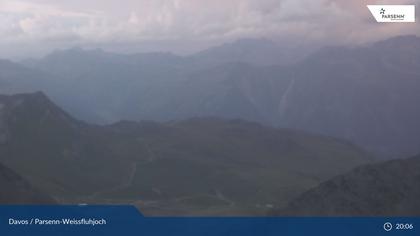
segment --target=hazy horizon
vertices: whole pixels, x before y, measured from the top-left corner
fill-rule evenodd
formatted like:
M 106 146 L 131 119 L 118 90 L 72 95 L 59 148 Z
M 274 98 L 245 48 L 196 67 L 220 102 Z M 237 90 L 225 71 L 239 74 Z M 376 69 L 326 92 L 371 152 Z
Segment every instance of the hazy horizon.
M 126 1 L 122 4 L 115 1 L 79 1 L 21 0 L 17 1 L 3 0 L 0 4 L 0 32 L 3 36 L 0 40 L 0 52 L 1 58 L 16 60 L 33 57 L 40 57 L 58 49 L 80 47 L 86 49 L 100 48 L 106 51 L 121 53 L 156 52 L 169 52 L 182 55 L 191 54 L 211 47 L 245 38 L 263 38 L 271 40 L 285 48 L 292 47 L 315 48 L 324 46 L 343 45 L 358 45 L 401 35 L 420 35 L 420 28 L 418 23 L 394 24 L 382 24 L 376 23 L 367 8 L 366 4 L 419 4 L 420 0 L 377 1 L 373 0 L 368 1 L 304 0 L 295 1 L 289 0 L 275 1 L 271 0 L 219 1 L 164 0 L 156 1 Z

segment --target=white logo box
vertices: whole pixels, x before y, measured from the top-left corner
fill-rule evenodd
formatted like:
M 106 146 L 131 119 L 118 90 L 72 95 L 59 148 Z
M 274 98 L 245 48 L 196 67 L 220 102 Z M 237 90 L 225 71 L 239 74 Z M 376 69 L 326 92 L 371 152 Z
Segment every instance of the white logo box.
M 368 8 L 376 20 L 377 22 L 394 23 L 412 23 L 416 21 L 415 10 L 415 5 L 367 5 Z

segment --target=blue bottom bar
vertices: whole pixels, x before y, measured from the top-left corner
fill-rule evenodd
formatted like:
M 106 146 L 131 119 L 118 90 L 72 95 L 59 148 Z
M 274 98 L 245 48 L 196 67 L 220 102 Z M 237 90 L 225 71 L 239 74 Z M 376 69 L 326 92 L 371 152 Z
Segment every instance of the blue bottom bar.
M 221 235 L 232 236 L 263 236 L 267 235 L 304 236 L 312 235 L 355 236 L 365 235 L 369 236 L 382 235 L 420 235 L 420 218 L 409 217 L 405 218 L 365 217 L 339 217 L 335 218 L 317 217 L 304 217 L 300 218 L 278 217 L 216 217 L 210 218 L 192 217 L 143 217 L 137 209 L 131 206 L 0 206 L 0 236 L 22 236 L 26 235 L 39 236 L 75 235 L 79 236 L 88 235 L 110 235 L 179 236 L 193 236 L 202 235 L 217 236 Z

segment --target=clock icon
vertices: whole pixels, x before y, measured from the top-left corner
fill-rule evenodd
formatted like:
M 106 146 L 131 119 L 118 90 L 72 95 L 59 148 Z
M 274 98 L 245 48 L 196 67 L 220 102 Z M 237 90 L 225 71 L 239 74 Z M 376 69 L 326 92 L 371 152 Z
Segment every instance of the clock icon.
M 384 230 L 388 232 L 392 230 L 393 227 L 391 223 L 388 222 L 383 225 Z

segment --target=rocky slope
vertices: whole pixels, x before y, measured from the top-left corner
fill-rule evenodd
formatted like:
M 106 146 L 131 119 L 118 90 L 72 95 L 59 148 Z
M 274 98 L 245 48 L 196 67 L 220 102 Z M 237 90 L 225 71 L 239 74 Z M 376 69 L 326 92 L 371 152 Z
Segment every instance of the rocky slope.
M 319 186 L 303 194 L 291 202 L 287 208 L 272 213 L 276 215 L 313 216 L 420 216 L 420 182 L 420 156 L 416 156 L 408 159 L 390 161 L 378 164 L 369 165 L 357 168 L 347 174 L 336 177 L 319 185 Z
M 0 205 L 11 204 L 53 204 L 56 202 L 52 198 L 47 195 L 36 189 L 28 182 L 21 177 L 13 171 L 6 167 L 0 164 L 0 187 L 1 185 L 0 194 Z

